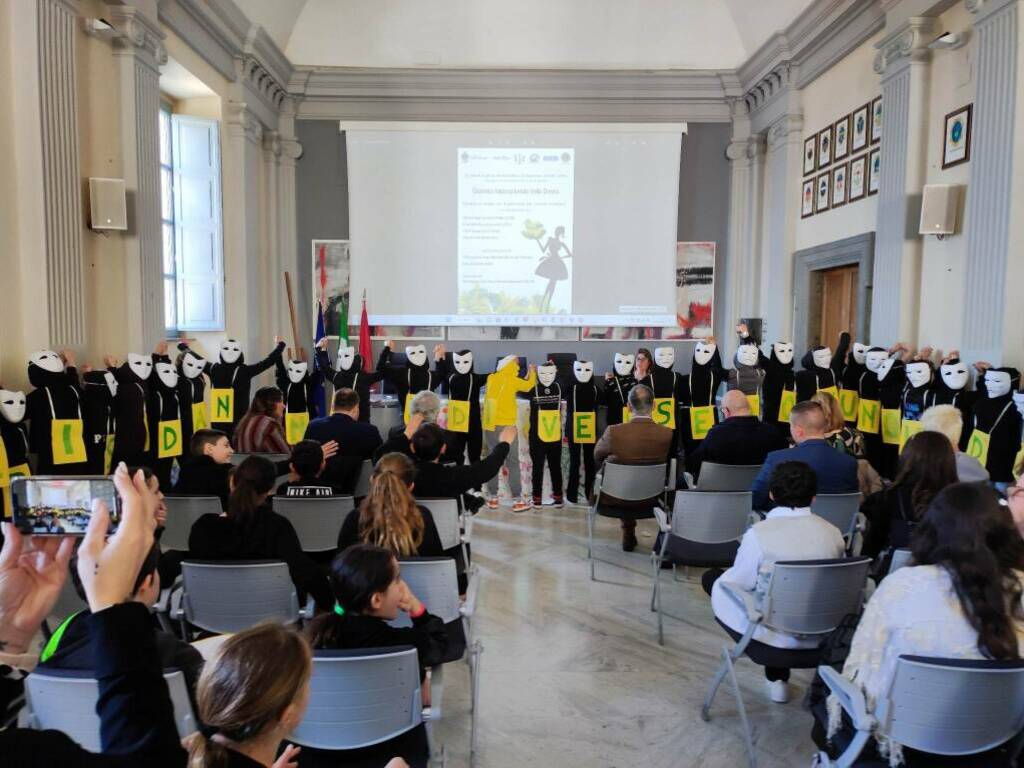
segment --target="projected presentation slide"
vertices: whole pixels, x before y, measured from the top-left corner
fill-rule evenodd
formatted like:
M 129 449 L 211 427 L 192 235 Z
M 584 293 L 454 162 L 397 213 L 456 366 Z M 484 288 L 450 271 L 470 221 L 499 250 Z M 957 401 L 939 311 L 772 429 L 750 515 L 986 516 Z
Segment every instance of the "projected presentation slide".
M 683 125 L 573 125 L 376 123 L 345 124 L 348 170 L 352 296 L 367 293 L 370 322 L 377 325 L 676 326 L 675 261 L 681 136 Z

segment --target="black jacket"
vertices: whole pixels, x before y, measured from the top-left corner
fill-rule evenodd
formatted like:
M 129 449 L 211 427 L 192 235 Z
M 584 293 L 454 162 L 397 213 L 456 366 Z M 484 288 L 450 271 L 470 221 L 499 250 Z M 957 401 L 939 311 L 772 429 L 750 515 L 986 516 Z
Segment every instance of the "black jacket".
M 126 361 L 119 368 L 109 370 L 118 382 L 117 394 L 113 401 L 115 425 L 115 436 L 113 460 L 114 467 L 120 461 L 125 461 L 130 464 L 141 464 L 147 461 L 147 446 L 151 448 L 154 442 L 154 435 L 149 431 L 147 405 L 151 384 L 148 378 L 144 381 L 136 375 Z
M 788 443 L 777 428 L 771 423 L 760 421 L 756 416 L 733 416 L 712 427 L 706 437 L 687 458 L 687 468 L 697 479 L 701 465 L 705 461 L 731 465 L 762 465 L 769 452 L 788 448 Z
M 500 442 L 488 456 L 480 461 L 465 465 L 444 465 L 434 462 L 416 461 L 417 471 L 415 482 L 415 492 L 418 496 L 429 497 L 455 498 L 493 478 L 500 470 L 511 448 L 507 443 Z
M 409 556 L 424 557 L 439 557 L 444 555 L 438 532 L 430 510 L 422 506 L 417 506 L 424 522 L 424 532 L 423 539 L 416 553 Z M 359 532 L 359 509 L 353 509 L 346 517 L 339 534 L 338 541 L 338 550 L 342 551 L 348 547 L 362 542 Z
M 172 492 L 177 495 L 211 495 L 220 497 L 222 504 L 222 508 L 226 509 L 230 493 L 229 486 L 229 478 L 232 468 L 232 464 L 219 464 L 209 457 L 205 456 L 192 457 L 181 464 L 179 475 Z
M 867 496 L 862 503 L 860 509 L 868 522 L 861 554 L 874 558 L 888 548 L 905 548 L 909 546 L 912 530 L 916 524 L 911 489 L 903 486 L 894 485 Z
M 81 390 L 77 369 L 69 366 L 61 373 L 52 373 L 30 363 L 28 367 L 28 379 L 34 389 L 26 395 L 26 419 L 29 423 L 29 437 L 31 452 L 37 454 L 36 474 L 81 475 L 89 472 L 89 462 L 57 465 L 53 464 L 52 437 L 52 419 L 82 419 Z
M 95 656 L 93 665 L 99 685 L 97 708 L 101 725 L 102 754 L 88 753 L 59 731 L 38 731 L 16 728 L 0 730 L 0 750 L 4 764 L 21 768 L 125 768 L 144 765 L 148 768 L 184 768 L 187 756 L 179 742 L 171 701 L 166 689 L 150 615 L 144 606 L 136 603 L 124 603 L 107 608 L 92 617 Z
M 106 474 L 105 459 L 107 436 L 115 434 L 115 425 L 112 396 L 103 371 L 91 371 L 82 376 L 82 406 L 84 426 L 84 436 L 91 474 Z
M 361 460 L 370 459 L 376 450 L 382 443 L 380 433 L 375 425 L 353 419 L 345 414 L 336 413 L 326 417 L 315 419 L 308 424 L 304 438 L 314 440 L 322 444 L 334 440 L 339 443 L 338 456 L 356 457 Z
M 349 613 L 342 617 L 332 616 L 329 635 L 316 645 L 313 649 L 329 649 L 352 650 L 366 648 L 385 648 L 412 646 L 416 648 L 421 671 L 439 664 L 445 659 L 448 646 L 448 634 L 442 619 L 425 611 L 421 616 L 412 619 L 412 627 L 395 628 L 382 619 L 371 616 Z
M 343 388 L 353 389 L 359 395 L 359 421 L 368 423 L 370 415 L 370 386 L 382 380 L 384 375 L 376 371 L 370 372 L 363 371 L 362 356 L 355 354 L 351 368 L 347 370 L 336 370 L 332 368 L 328 354 L 323 350 L 318 350 L 316 354 L 319 367 L 322 371 L 329 372 L 327 375 L 336 391 Z
M 233 418 L 230 423 L 219 422 L 210 424 L 212 427 L 224 430 L 231 434 L 234 426 L 249 409 L 251 397 L 251 383 L 254 378 L 275 365 L 280 358 L 286 346 L 282 340 L 266 358 L 254 364 L 246 364 L 243 353 L 235 363 L 207 362 L 205 372 L 209 376 L 212 388 L 230 388 L 234 390 Z M 186 344 L 180 343 L 177 348 L 182 351 L 191 351 Z

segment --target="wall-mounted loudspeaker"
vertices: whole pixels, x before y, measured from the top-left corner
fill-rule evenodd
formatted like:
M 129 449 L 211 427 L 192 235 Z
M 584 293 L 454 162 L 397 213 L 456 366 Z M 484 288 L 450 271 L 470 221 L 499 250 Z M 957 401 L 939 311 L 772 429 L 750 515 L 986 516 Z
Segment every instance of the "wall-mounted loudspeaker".
M 124 179 L 98 178 L 89 178 L 90 218 L 90 228 L 94 230 L 127 230 L 126 195 Z
M 943 184 L 924 185 L 922 196 L 921 212 L 919 228 L 919 234 L 944 235 L 956 234 L 960 195 L 960 186 Z

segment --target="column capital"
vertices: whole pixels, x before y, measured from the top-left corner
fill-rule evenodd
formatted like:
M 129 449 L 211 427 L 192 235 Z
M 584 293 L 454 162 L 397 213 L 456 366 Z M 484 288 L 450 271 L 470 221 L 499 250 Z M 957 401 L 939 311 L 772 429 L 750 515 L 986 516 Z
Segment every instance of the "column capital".
M 964 4 L 967 11 L 974 15 L 974 23 L 977 23 L 1008 6 L 1019 4 L 1020 0 L 965 0 Z
M 279 132 L 275 130 L 268 130 L 263 133 L 262 144 L 264 151 L 272 155 L 276 158 L 280 157 L 282 153 L 282 140 Z
M 767 134 L 768 151 L 775 150 L 794 138 L 800 140 L 803 129 L 804 121 L 802 114 L 786 114 L 769 127 Z
M 225 121 L 227 124 L 229 133 L 234 136 L 242 137 L 260 146 L 263 139 L 263 127 L 244 101 L 227 101 Z
M 280 111 L 287 94 L 285 87 L 280 84 L 256 56 L 249 54 L 235 58 L 235 68 L 240 80 L 245 83 L 248 87 L 275 110 Z
M 293 163 L 302 157 L 303 152 L 303 148 L 300 142 L 294 139 L 285 138 L 281 139 L 282 157 Z
M 931 17 L 910 17 L 900 26 L 874 45 L 878 49 L 874 61 L 874 72 L 884 76 L 912 62 L 929 60 L 931 52 L 927 45 L 932 41 L 935 28 L 935 19 Z
M 110 21 L 116 30 L 113 42 L 116 53 L 136 55 L 154 70 L 167 63 L 168 57 L 163 41 L 165 36 L 160 27 L 133 6 L 109 6 Z

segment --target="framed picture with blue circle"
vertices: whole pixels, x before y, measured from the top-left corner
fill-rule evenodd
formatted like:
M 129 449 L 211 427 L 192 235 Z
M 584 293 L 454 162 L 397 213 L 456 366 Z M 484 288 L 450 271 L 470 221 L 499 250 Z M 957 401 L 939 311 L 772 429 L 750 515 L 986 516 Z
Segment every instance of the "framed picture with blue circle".
M 943 158 L 942 168 L 946 169 L 969 161 L 970 157 L 971 126 L 972 116 L 972 104 L 969 104 L 946 115 L 944 125 Z

